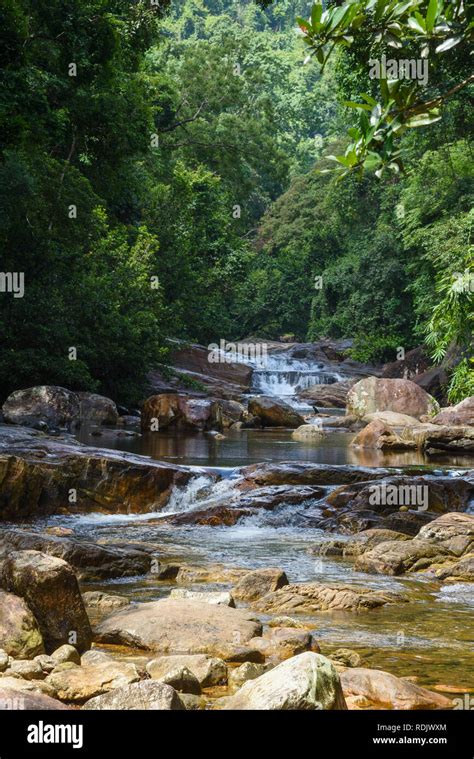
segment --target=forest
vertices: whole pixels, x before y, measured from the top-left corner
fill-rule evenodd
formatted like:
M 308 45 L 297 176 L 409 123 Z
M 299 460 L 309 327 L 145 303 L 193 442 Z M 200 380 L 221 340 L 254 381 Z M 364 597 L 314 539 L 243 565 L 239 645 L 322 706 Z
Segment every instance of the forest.
M 469 47 L 457 44 L 429 64 L 428 97 L 437 98 L 441 88 L 456 90 L 443 104 L 441 117 L 402 131 L 398 144 L 402 171 L 348 171 L 343 178 L 333 171 L 333 154 L 347 154 L 348 133 L 356 136 L 359 113 L 346 102 L 360 102 L 360 93 L 375 93 L 378 83 L 369 77 L 370 39 L 338 47 L 321 67 L 319 54 L 305 62 L 305 21 L 313 5 L 303 0 L 279 0 L 263 6 L 250 0 L 182 0 L 154 3 L 119 0 L 4 0 L 0 10 L 1 73 L 0 90 L 0 230 L 3 271 L 24 273 L 25 297 L 1 299 L 2 361 L 0 365 L 0 393 L 3 399 L 15 388 L 44 383 L 104 393 L 125 404 L 140 401 L 148 369 L 166 363 L 168 337 L 205 344 L 254 336 L 273 340 L 288 334 L 303 342 L 323 337 L 354 338 L 353 357 L 361 361 L 393 361 L 400 346 L 407 350 L 424 342 L 437 362 L 455 345 L 460 359 L 450 377 L 449 398 L 454 402 L 474 393 L 472 346 L 474 272 L 472 204 L 474 161 L 468 132 L 473 117 L 472 86 L 455 87 L 469 75 Z

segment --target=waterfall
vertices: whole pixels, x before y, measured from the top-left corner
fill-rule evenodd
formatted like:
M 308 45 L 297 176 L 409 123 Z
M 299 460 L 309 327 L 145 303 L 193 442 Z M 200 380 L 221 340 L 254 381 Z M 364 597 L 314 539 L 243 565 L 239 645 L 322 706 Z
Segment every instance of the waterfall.
M 344 379 L 343 375 L 330 369 L 332 368 L 321 362 L 308 360 L 293 359 L 284 353 L 274 353 L 268 356 L 265 368 L 256 367 L 253 371 L 251 392 L 282 397 L 287 401 L 302 391 L 316 384 L 331 384 Z

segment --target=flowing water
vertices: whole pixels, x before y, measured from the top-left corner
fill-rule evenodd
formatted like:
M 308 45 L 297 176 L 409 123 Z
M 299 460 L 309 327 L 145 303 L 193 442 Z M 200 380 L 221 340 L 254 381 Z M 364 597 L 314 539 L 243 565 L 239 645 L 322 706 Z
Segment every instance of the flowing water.
M 309 552 L 316 542 L 333 537 L 307 526 L 306 515 L 320 506 L 314 499 L 298 505 L 284 505 L 271 512 L 261 511 L 232 527 L 172 526 L 165 519 L 171 514 L 233 501 L 240 467 L 257 462 L 301 461 L 325 464 L 347 464 L 374 467 L 424 465 L 433 469 L 433 463 L 421 453 L 407 452 L 384 454 L 379 451 L 358 451 L 348 446 L 353 435 L 337 431 L 328 433 L 315 445 L 293 441 L 290 430 L 258 430 L 226 431 L 224 441 L 205 433 L 158 433 L 136 437 L 117 437 L 115 433 L 101 430 L 101 438 L 91 436 L 90 430 L 82 429 L 80 439 L 85 443 L 135 452 L 160 460 L 200 467 L 192 481 L 183 489 L 175 490 L 163 514 L 58 516 L 38 523 L 36 529 L 59 524 L 72 527 L 76 536 L 101 541 L 144 541 L 156 544 L 165 560 L 178 560 L 199 565 L 221 563 L 229 566 L 253 568 L 271 566 L 283 567 L 291 582 L 311 581 L 347 583 L 379 588 L 406 591 L 410 603 L 388 606 L 366 613 L 321 613 L 311 615 L 310 624 L 324 654 L 344 646 L 356 650 L 367 664 L 403 676 L 417 676 L 421 685 L 439 685 L 456 695 L 474 692 L 474 593 L 472 585 L 459 583 L 445 586 L 424 575 L 395 578 L 356 572 L 349 561 L 327 557 L 321 560 Z M 255 369 L 252 391 L 277 395 L 297 405 L 296 392 L 315 383 L 336 381 L 342 377 L 328 367 L 304 361 L 291 361 L 280 355 L 270 357 L 265 369 Z M 149 576 L 92 584 L 88 588 L 124 594 L 136 601 L 154 600 L 167 595 L 172 585 Z M 466 467 L 469 459 L 444 456 L 436 459 L 436 466 L 453 470 Z M 203 472 L 203 467 L 218 472 L 221 478 L 217 483 Z M 201 590 L 228 587 L 224 585 L 200 584 L 195 587 Z

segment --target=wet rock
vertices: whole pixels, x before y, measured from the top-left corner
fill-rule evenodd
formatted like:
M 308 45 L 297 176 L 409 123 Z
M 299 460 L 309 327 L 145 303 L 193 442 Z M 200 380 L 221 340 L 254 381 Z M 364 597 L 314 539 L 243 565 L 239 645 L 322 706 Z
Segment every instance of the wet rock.
M 296 412 L 290 405 L 273 397 L 261 396 L 250 398 L 248 408 L 249 413 L 258 418 L 259 418 L 263 427 L 298 427 L 304 424 L 304 420 L 302 416 Z
M 471 396 L 452 407 L 445 408 L 431 420 L 433 424 L 452 426 L 465 426 L 474 425 L 474 396 Z
M 32 694 L 43 694 L 52 698 L 56 698 L 57 696 L 55 689 L 44 680 L 40 679 L 27 680 L 17 676 L 11 676 L 4 673 L 0 680 L 0 689 L 11 689 L 15 691 L 20 692 L 22 696 L 27 693 Z
M 206 688 L 218 685 L 222 685 L 226 684 L 228 675 L 227 666 L 223 660 L 203 654 L 192 654 L 188 655 L 178 655 L 164 656 L 153 659 L 147 663 L 146 669 L 151 678 L 156 679 L 161 679 L 168 672 L 177 668 L 184 667 L 191 671 L 202 688 Z
M 7 669 L 11 657 L 9 655 L 5 650 L 1 649 L 0 650 L 0 673 L 5 671 Z
M 265 613 L 307 613 L 338 610 L 351 611 L 363 611 L 373 609 L 388 604 L 406 601 L 405 597 L 398 593 L 381 591 L 352 585 L 311 583 L 289 585 L 268 595 L 255 602 L 254 608 Z
M 206 653 L 227 659 L 232 650 L 260 635 L 262 630 L 261 624 L 255 621 L 251 614 L 245 611 L 189 600 L 164 599 L 159 601 L 144 603 L 117 611 L 102 621 L 97 628 L 97 640 L 106 643 L 116 643 L 164 653 Z
M 111 611 L 130 605 L 130 599 L 120 595 L 113 595 L 98 591 L 88 591 L 82 594 L 83 600 L 87 610 L 92 610 L 101 615 L 105 615 L 111 613 Z
M 375 419 L 359 432 L 351 442 L 351 446 L 359 448 L 365 448 L 385 450 L 413 450 L 419 448 L 414 439 L 408 439 L 403 437 L 394 430 L 392 426 L 379 419 Z
M 194 509 L 188 512 L 179 513 L 172 515 L 165 520 L 172 525 L 202 525 L 215 527 L 224 526 L 230 527 L 235 525 L 241 519 L 250 516 L 254 513 L 250 508 L 244 509 L 231 506 L 218 505 L 200 509 Z
M 0 645 L 3 652 L 15 658 L 30 659 L 44 652 L 43 639 L 36 619 L 23 599 L 13 594 L 0 590 Z M 5 659 L 2 655 L 2 667 Z
M 355 651 L 348 649 L 340 648 L 330 654 L 330 659 L 337 664 L 343 665 L 345 667 L 360 667 L 361 663 L 361 658 L 359 654 Z
M 81 422 L 98 424 L 113 425 L 117 424 L 118 418 L 118 413 L 116 405 L 112 400 L 104 396 L 88 392 L 78 392 L 77 395 L 79 399 L 79 417 Z
M 44 673 L 48 674 L 53 671 L 56 666 L 56 662 L 48 655 L 44 654 L 41 654 L 34 657 L 34 661 L 38 662 Z
M 376 528 L 367 530 L 348 540 L 328 540 L 314 547 L 310 552 L 322 556 L 340 556 L 345 558 L 350 557 L 357 556 L 383 542 L 399 540 L 410 540 L 410 536 L 387 529 L 379 529 Z
M 54 710 L 69 710 L 70 708 L 51 696 L 36 692 L 30 692 L 23 690 L 17 690 L 11 687 L 6 687 L 0 681 L 0 709 L 37 711 Z
M 443 515 L 421 529 L 418 537 L 421 539 L 431 541 L 436 545 L 440 545 L 454 555 L 459 557 L 469 552 L 474 551 L 474 515 L 470 513 L 468 514 L 451 512 Z
M 105 694 L 90 699 L 83 706 L 83 710 L 112 710 L 116 711 L 127 710 L 185 710 L 184 705 L 177 693 L 171 686 L 154 681 L 148 680 L 115 689 Z
M 145 457 L 78 445 L 72 438 L 66 441 L 44 436 L 31 430 L 0 425 L 0 516 L 4 519 L 22 519 L 32 516 L 36 517 L 63 512 L 66 507 L 72 512 L 99 511 L 114 513 L 137 513 L 160 509 L 167 501 L 174 485 L 185 485 L 195 474 L 186 468 L 158 462 Z M 70 500 L 72 492 L 75 500 Z
M 80 406 L 77 394 L 59 386 L 37 386 L 13 392 L 4 403 L 2 409 L 5 421 L 11 424 L 30 426 L 43 422 L 49 427 L 70 427 L 73 422 L 79 418 Z
M 335 466 L 320 464 L 311 464 L 296 462 L 280 462 L 276 464 L 256 464 L 245 467 L 240 471 L 243 477 L 240 489 L 246 491 L 255 488 L 280 485 L 310 485 L 314 486 L 337 485 L 367 481 L 388 476 L 391 470 L 386 469 L 378 469 L 375 473 L 374 469 L 354 466 Z
M 437 571 L 436 574 L 437 578 L 443 581 L 456 582 L 474 582 L 474 554 L 470 554 L 459 561 L 450 566 Z
M 290 583 L 284 571 L 278 568 L 266 568 L 264 569 L 259 569 L 249 572 L 242 577 L 234 588 L 232 592 L 235 598 L 245 601 L 253 601 Z
M 182 565 L 176 577 L 177 584 L 188 584 L 201 582 L 212 583 L 232 583 L 236 582 L 243 576 L 248 573 L 248 569 L 229 567 L 219 564 L 202 566 Z
M 191 591 L 184 588 L 177 588 L 170 591 L 170 598 L 175 599 L 187 599 L 204 602 L 213 605 L 222 605 L 235 608 L 235 603 L 232 595 L 228 592 L 207 592 Z
M 451 709 L 453 705 L 451 700 L 440 694 L 432 692 L 416 684 L 379 670 L 360 668 L 352 668 L 344 671 L 341 675 L 341 682 L 345 698 L 355 696 L 365 698 L 375 708 L 404 709 L 414 710 L 421 709 Z
M 415 383 L 406 379 L 392 379 L 368 377 L 355 384 L 349 391 L 347 397 L 347 412 L 362 418 L 367 414 L 383 411 L 391 411 L 419 418 L 423 415 L 434 415 L 439 412 L 439 406 L 436 400 Z
M 73 666 L 58 672 L 54 672 L 47 676 L 46 683 L 53 687 L 60 699 L 68 702 L 81 703 L 89 699 L 140 680 L 140 676 L 135 665 L 117 660 L 100 652 L 94 652 L 95 656 L 92 660 L 83 657 L 81 666 Z
M 75 570 L 79 579 L 86 580 L 104 579 L 145 574 L 149 571 L 152 560 L 148 553 L 131 547 L 127 548 L 109 547 L 67 537 L 60 537 L 21 530 L 8 530 L 0 533 L 0 557 L 13 550 L 35 550 L 64 560 Z
M 427 541 L 416 539 L 404 542 L 396 541 L 384 542 L 358 557 L 355 565 L 356 569 L 363 571 L 393 575 L 399 575 L 409 571 L 413 572 L 426 569 L 434 563 L 442 562 L 449 552 L 440 547 L 436 547 Z
M 322 426 L 315 424 L 304 424 L 296 429 L 292 434 L 292 439 L 302 442 L 319 442 L 323 436 L 323 431 Z
M 200 345 L 191 345 L 173 341 L 173 352 L 171 358 L 172 366 L 182 372 L 187 373 L 193 376 L 197 375 L 198 381 L 210 387 L 219 386 L 229 386 L 233 392 L 247 392 L 250 388 L 253 368 L 245 363 L 234 361 L 227 361 L 228 355 L 225 361 L 210 361 L 210 352 L 208 348 Z
M 268 626 L 272 628 L 275 627 L 291 628 L 300 629 L 305 629 L 306 625 L 299 621 L 287 616 L 278 616 L 273 618 L 268 621 Z
M 305 652 L 282 663 L 255 679 L 246 682 L 234 695 L 221 700 L 217 706 L 227 710 L 329 710 L 346 708 L 338 674 L 330 661 L 321 655 L 311 652 Z
M 92 639 L 92 633 L 74 572 L 68 564 L 62 560 L 36 551 L 21 551 L 12 553 L 0 563 L 0 584 L 7 590 L 23 598 L 34 615 L 39 626 L 47 654 L 74 637 L 78 650 L 83 651 L 90 647 Z M 43 652 L 36 650 L 35 654 Z
M 379 421 L 388 426 L 397 428 L 412 427 L 420 426 L 419 419 L 416 418 L 403 413 L 399 413 L 392 411 L 376 411 L 378 412 L 369 413 L 364 416 L 362 420 L 363 422 L 370 423 L 374 421 Z

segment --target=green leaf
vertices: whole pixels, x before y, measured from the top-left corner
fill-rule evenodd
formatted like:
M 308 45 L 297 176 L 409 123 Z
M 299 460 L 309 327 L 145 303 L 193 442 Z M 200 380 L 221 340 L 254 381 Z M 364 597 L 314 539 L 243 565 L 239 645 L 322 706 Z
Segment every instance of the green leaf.
M 438 0 L 430 0 L 427 11 L 426 16 L 426 28 L 427 32 L 431 33 L 433 31 L 435 20 L 437 16 L 438 6 Z
M 405 121 L 405 126 L 411 128 L 415 128 L 424 126 L 429 125 L 438 121 L 441 119 L 438 108 L 423 114 L 418 114 Z
M 409 17 L 408 22 L 408 26 L 418 32 L 422 34 L 424 34 L 425 30 L 424 28 L 418 20 L 414 17 Z
M 321 20 L 322 15 L 323 11 L 323 7 L 321 3 L 316 3 L 312 6 L 311 15 L 311 22 L 314 28 Z
M 343 104 L 347 107 L 363 110 L 370 111 L 372 110 L 371 106 L 367 104 L 363 103 L 359 103 L 352 101 L 344 101 Z
M 310 23 L 304 19 L 300 17 L 296 17 L 296 21 L 298 25 L 303 32 L 307 33 L 312 31 L 312 28 Z

